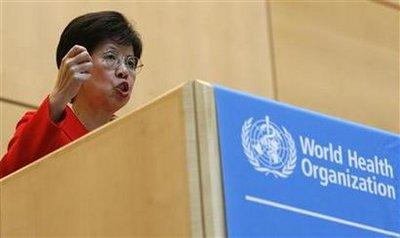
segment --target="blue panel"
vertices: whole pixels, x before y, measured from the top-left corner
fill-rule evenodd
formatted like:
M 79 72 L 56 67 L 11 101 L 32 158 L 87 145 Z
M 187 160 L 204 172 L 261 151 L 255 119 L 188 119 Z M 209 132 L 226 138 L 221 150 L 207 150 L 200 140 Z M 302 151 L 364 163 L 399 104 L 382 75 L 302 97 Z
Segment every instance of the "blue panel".
M 331 117 L 267 99 L 256 97 L 221 87 L 214 86 L 222 166 L 227 232 L 230 237 L 248 236 L 280 237 L 284 236 L 307 237 L 385 237 L 400 236 L 400 186 L 399 179 L 400 147 L 400 136 L 395 134 Z

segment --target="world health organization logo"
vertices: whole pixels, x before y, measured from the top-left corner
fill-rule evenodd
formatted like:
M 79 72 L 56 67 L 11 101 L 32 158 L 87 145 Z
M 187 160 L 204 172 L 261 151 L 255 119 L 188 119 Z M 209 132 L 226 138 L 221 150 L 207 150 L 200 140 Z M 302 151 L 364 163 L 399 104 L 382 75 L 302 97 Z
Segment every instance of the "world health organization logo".
M 291 135 L 286 129 L 285 127 L 280 128 L 272 122 L 270 121 L 267 115 L 265 119 L 256 121 L 257 122 L 252 123 L 253 119 L 252 117 L 245 121 L 242 127 L 242 144 L 244 151 L 249 161 L 257 171 L 263 172 L 267 175 L 272 174 L 276 177 L 286 178 L 291 175 L 296 165 L 296 147 Z

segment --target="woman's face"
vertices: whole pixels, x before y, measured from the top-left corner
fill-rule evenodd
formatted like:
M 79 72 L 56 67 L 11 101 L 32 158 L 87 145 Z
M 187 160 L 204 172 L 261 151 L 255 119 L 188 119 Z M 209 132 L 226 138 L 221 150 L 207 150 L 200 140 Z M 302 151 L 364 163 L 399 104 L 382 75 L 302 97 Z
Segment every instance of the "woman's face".
M 92 76 L 82 86 L 79 92 L 85 99 L 89 103 L 91 107 L 100 108 L 113 113 L 120 109 L 122 107 L 129 101 L 136 76 L 135 69 L 137 63 L 134 56 L 132 44 L 128 46 L 118 44 L 113 41 L 109 40 L 101 43 L 95 48 L 91 55 L 93 62 L 93 66 L 90 72 Z

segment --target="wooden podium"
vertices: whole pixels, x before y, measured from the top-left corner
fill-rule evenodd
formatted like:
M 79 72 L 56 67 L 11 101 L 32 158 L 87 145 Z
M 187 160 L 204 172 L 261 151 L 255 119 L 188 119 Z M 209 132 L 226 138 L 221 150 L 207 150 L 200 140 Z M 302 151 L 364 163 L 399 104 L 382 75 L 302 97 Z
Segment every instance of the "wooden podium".
M 96 130 L 34 163 L 0 180 L 1 210 L 0 237 L 10 237 L 225 237 L 400 237 L 399 201 L 400 136 L 395 134 L 314 112 L 276 101 L 197 81 L 191 81 L 180 86 L 143 107 Z
M 139 109 L 96 130 L 76 141 L 44 157 L 38 161 L 0 180 L 1 210 L 0 237 L 46 237 L 50 236 L 65 237 L 144 237 L 155 236 L 184 237 L 225 236 L 225 231 L 215 110 L 212 86 L 198 81 L 191 81 L 176 88 Z

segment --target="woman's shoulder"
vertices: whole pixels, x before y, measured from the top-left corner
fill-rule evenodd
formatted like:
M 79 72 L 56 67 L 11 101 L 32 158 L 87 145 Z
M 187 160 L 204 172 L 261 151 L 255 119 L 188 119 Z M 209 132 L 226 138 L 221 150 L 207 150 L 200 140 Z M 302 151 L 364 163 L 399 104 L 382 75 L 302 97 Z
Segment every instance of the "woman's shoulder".
M 16 126 L 16 128 L 33 120 L 35 117 L 40 118 L 44 118 L 44 119 L 48 118 L 49 111 L 50 109 L 49 96 L 47 96 L 38 107 L 36 110 L 30 110 L 24 113 L 20 120 L 18 122 Z
M 37 110 L 32 110 L 25 112 L 25 113 L 18 122 L 16 126 L 18 128 L 20 125 L 25 123 L 31 120 L 37 112 Z

